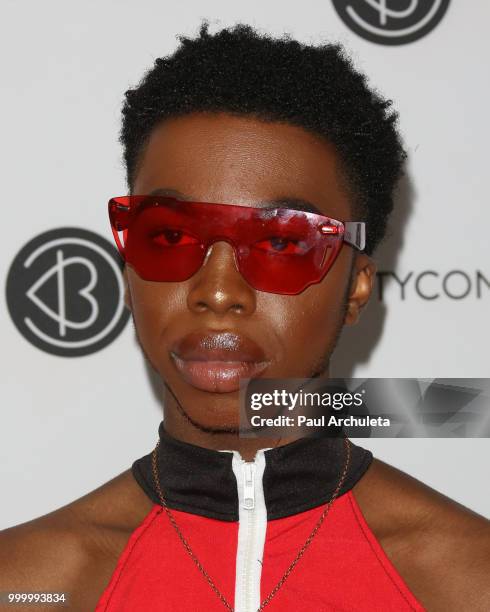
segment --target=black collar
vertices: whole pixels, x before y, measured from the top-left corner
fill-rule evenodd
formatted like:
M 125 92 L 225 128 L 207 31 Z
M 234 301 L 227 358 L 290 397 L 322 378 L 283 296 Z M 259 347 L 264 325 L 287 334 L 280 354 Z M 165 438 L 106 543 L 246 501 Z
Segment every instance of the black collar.
M 158 457 L 158 465 L 161 487 L 167 504 L 171 508 L 226 521 L 238 521 L 238 502 L 237 483 L 232 467 L 233 454 L 209 449 L 175 439 L 166 432 L 162 421 L 159 427 L 160 443 Z M 318 438 L 303 438 L 282 446 L 264 451 L 265 465 L 263 484 L 268 520 L 280 518 L 313 508 L 327 502 L 337 486 L 345 460 L 343 437 L 322 437 Z M 339 495 L 350 490 L 365 473 L 373 458 L 372 452 L 352 443 L 350 467 Z M 153 482 L 151 457 L 151 452 L 132 463 L 132 472 L 136 480 L 151 500 L 155 503 L 160 503 Z

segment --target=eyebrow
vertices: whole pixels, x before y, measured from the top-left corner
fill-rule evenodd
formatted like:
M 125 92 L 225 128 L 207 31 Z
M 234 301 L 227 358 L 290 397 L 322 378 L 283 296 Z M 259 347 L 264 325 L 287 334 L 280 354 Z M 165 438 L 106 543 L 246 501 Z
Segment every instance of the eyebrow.
M 299 210 L 322 215 L 326 214 L 310 201 L 303 199 L 284 196 L 270 200 L 264 200 L 257 203 L 260 208 L 285 208 Z M 186 201 L 195 201 L 193 198 L 173 188 L 156 188 L 147 195 L 154 196 L 161 196 L 172 197 Z

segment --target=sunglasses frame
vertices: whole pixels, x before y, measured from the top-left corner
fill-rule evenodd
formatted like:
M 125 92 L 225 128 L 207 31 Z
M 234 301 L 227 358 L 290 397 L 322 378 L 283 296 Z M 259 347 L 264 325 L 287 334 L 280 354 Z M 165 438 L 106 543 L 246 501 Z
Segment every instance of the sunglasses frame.
M 361 252 L 365 249 L 366 237 L 365 223 L 356 221 L 340 221 L 331 217 L 312 212 L 294 208 L 289 208 L 281 206 L 264 208 L 244 205 L 183 200 L 174 197 L 155 195 L 130 195 L 126 196 L 112 197 L 108 203 L 108 209 L 112 232 L 119 252 L 123 260 L 129 265 L 135 265 L 126 259 L 125 251 L 127 240 L 127 234 L 131 219 L 131 215 L 141 208 L 141 204 L 155 205 L 169 203 L 175 206 L 176 202 L 185 205 L 210 205 L 214 207 L 226 207 L 228 214 L 230 207 L 237 209 L 251 209 L 264 211 L 285 210 L 300 213 L 306 217 L 312 226 L 316 226 L 321 234 L 330 239 L 333 234 L 343 241 Z M 234 246 L 235 263 L 243 275 L 237 257 L 237 244 L 226 237 L 218 236 L 209 243 L 204 244 L 206 253 L 211 244 L 217 241 L 225 240 Z M 307 286 L 319 282 L 328 271 L 338 255 L 341 249 L 340 245 L 332 261 L 320 278 L 306 283 L 300 291 L 285 291 L 284 294 L 297 294 L 304 290 Z M 123 233 L 124 245 L 121 241 L 119 232 Z M 270 291 L 274 293 L 284 293 L 281 291 Z M 251 282 L 246 279 L 252 286 Z M 194 274 L 198 271 L 198 267 Z

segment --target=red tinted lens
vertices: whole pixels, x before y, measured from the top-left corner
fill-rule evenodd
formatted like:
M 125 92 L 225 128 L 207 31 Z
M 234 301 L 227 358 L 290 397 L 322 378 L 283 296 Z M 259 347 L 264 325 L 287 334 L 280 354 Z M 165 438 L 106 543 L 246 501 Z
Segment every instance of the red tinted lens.
M 281 208 L 269 209 L 246 206 L 181 201 L 164 197 L 128 196 L 110 200 L 109 210 L 113 232 L 120 251 L 127 263 L 133 267 L 142 279 L 154 281 L 183 281 L 196 273 L 202 264 L 209 245 L 218 240 L 227 240 L 234 248 L 239 270 L 248 283 L 258 290 L 286 294 L 297 294 L 311 284 L 320 281 L 333 263 L 342 245 L 343 235 L 343 223 L 312 213 Z M 122 230 L 124 245 L 118 238 Z M 321 232 L 326 225 L 330 233 Z
M 187 209 L 179 206 L 176 201 L 166 200 L 164 204 L 157 198 L 149 198 L 137 200 L 138 196 L 128 196 L 126 204 L 130 207 L 131 212 L 126 214 L 126 227 L 123 232 L 124 242 L 122 253 L 126 262 L 133 267 L 141 278 L 152 281 L 182 281 L 191 277 L 201 267 L 205 254 L 205 249 L 198 236 L 193 230 L 194 220 L 190 218 Z M 117 211 L 111 219 L 113 226 L 117 223 Z M 120 205 L 125 198 L 117 198 Z M 120 209 L 119 219 L 125 214 Z
M 246 247 L 242 245 L 238 250 L 239 269 L 248 282 L 258 290 L 284 294 L 298 294 L 309 285 L 320 281 L 334 262 L 342 245 L 342 224 L 334 220 L 328 220 L 328 225 L 331 229 L 332 234 L 323 234 L 320 228 L 327 223 L 326 218 L 310 213 L 285 209 L 277 209 L 277 215 L 262 223 L 248 233 L 248 243 Z

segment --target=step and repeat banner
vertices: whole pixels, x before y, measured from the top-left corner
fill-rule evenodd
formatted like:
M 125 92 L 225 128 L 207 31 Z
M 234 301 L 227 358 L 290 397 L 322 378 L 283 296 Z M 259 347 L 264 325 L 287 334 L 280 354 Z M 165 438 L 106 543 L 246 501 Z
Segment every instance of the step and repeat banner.
M 56 1 L 18 3 L 4 2 L 0 41 L 2 56 L 1 146 L 3 231 L 0 243 L 1 311 L 1 389 L 0 478 L 2 489 L 0 528 L 37 517 L 75 499 L 112 478 L 153 447 L 162 415 L 160 384 L 140 353 L 129 311 L 125 307 L 121 264 L 113 242 L 107 214 L 107 199 L 127 191 L 118 136 L 123 92 L 135 85 L 157 57 L 171 53 L 178 43 L 177 34 L 195 35 L 202 18 L 209 19 L 211 32 L 242 21 L 277 36 L 285 32 L 306 43 L 341 42 L 374 88 L 394 102 L 408 155 L 408 173 L 399 186 L 390 234 L 376 254 L 378 268 L 375 291 L 358 325 L 344 330 L 331 367 L 336 377 L 440 379 L 489 378 L 490 248 L 488 238 L 490 211 L 487 188 L 490 90 L 485 60 L 490 52 L 490 5 L 484 0 L 315 0 L 289 4 L 276 1 L 239 3 L 186 1 L 176 4 L 146 0 L 140 3 L 89 0 L 79 3 Z M 482 514 L 490 517 L 490 500 L 480 486 L 490 460 L 489 438 L 463 438 L 460 432 L 446 437 L 356 440 L 378 456 Z

